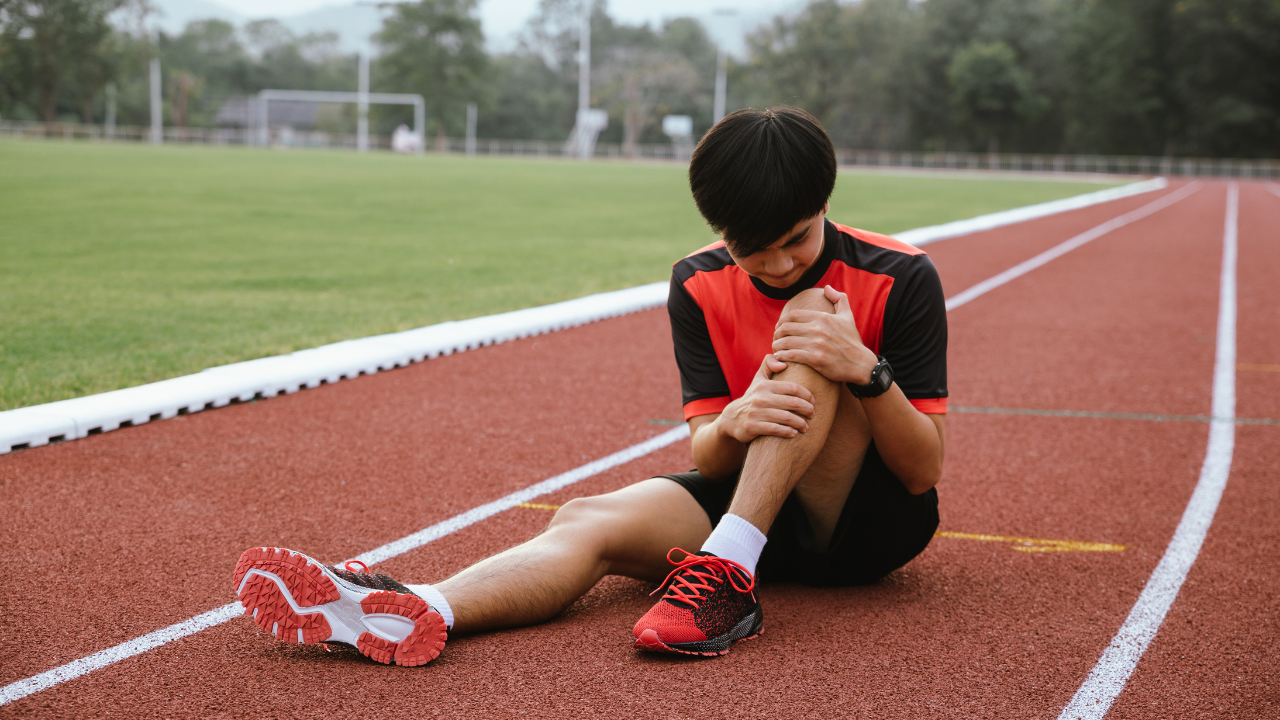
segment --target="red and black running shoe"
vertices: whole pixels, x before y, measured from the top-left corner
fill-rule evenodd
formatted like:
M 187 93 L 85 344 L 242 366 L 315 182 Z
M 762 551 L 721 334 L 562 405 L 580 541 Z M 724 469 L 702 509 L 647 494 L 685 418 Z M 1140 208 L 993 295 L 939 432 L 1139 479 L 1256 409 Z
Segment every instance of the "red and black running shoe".
M 280 548 L 251 548 L 242 554 L 233 574 L 237 597 L 258 626 L 284 641 L 303 643 L 338 643 L 350 645 L 377 662 L 407 666 L 424 665 L 439 655 L 448 637 L 443 617 L 423 599 L 387 575 L 370 573 L 360 561 L 347 561 L 345 570 L 325 565 L 300 553 Z
M 633 630 L 635 647 L 647 650 L 709 656 L 726 654 L 733 642 L 755 638 L 763 632 L 762 608 L 754 593 L 754 577 L 738 563 L 704 552 L 693 554 L 677 548 L 668 552 L 667 559 L 676 566 L 655 593 L 665 588 L 666 592 L 655 606 L 638 621 Z M 670 556 L 677 551 L 685 554 L 683 561 L 677 562 Z

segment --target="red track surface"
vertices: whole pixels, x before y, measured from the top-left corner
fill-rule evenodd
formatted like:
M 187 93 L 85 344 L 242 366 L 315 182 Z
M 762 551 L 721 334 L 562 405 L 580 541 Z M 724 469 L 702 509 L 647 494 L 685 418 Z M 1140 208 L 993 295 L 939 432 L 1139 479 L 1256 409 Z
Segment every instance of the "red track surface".
M 560 618 L 537 627 L 454 640 L 427 668 L 385 667 L 352 653 L 279 643 L 242 617 L 0 708 L 0 717 L 167 716 L 499 715 L 559 717 L 613 711 L 630 715 L 872 717 L 1057 717 L 1119 627 L 1168 543 L 1200 471 L 1208 433 L 1207 423 L 951 413 L 942 497 L 943 530 L 1124 544 L 1124 553 L 1025 553 L 994 543 L 939 537 L 919 559 L 872 587 L 843 589 L 766 585 L 767 633 L 720 659 L 699 662 L 631 650 L 630 626 L 651 604 L 642 583 L 609 578 Z M 347 558 L 666 430 L 647 421 L 680 418 L 679 393 L 664 311 L 658 310 L 468 353 L 273 400 L 246 404 L 0 457 L 0 544 L 4 569 L 0 599 L 0 686 L 19 680 L 231 602 L 230 574 L 242 549 L 259 543 L 293 547 L 330 562 Z M 1208 184 L 1190 198 L 1075 251 L 951 313 L 951 405 L 1194 415 L 1209 413 L 1226 185 Z M 1240 425 L 1230 481 L 1204 548 L 1159 634 L 1112 711 L 1112 717 L 1274 717 L 1280 714 L 1280 572 L 1272 549 L 1280 543 L 1280 425 Z M 1240 204 L 1239 362 L 1280 365 L 1280 247 L 1276 235 L 1280 198 L 1244 183 Z M 950 295 L 1152 198 L 1148 195 L 929 246 Z M 517 508 L 377 566 L 405 582 L 433 581 L 538 532 L 551 513 Z M 538 500 L 554 504 L 690 465 L 683 442 Z M 1240 417 L 1280 418 L 1280 372 L 1240 370 L 1237 383 Z

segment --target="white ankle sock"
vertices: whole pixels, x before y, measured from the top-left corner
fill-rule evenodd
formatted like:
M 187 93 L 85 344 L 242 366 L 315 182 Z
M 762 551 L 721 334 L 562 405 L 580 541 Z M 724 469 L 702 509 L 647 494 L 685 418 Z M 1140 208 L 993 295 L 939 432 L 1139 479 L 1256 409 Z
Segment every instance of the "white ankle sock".
M 725 513 L 700 550 L 702 550 L 735 562 L 743 566 L 754 576 L 757 562 L 768 538 L 749 522 L 738 516 Z
M 451 630 L 454 623 L 454 617 L 450 605 L 443 595 L 430 584 L 406 584 L 407 588 L 425 600 L 441 614 L 447 628 Z

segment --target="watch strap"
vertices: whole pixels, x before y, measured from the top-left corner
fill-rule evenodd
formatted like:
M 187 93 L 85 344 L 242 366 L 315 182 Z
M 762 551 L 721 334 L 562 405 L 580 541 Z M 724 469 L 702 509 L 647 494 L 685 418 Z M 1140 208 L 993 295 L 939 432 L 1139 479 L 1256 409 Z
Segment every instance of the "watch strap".
M 868 384 L 860 385 L 853 383 L 846 383 L 854 397 L 861 398 L 873 398 L 884 394 L 893 384 L 893 374 L 892 369 L 887 360 L 882 356 L 877 356 L 877 363 L 873 369 Z

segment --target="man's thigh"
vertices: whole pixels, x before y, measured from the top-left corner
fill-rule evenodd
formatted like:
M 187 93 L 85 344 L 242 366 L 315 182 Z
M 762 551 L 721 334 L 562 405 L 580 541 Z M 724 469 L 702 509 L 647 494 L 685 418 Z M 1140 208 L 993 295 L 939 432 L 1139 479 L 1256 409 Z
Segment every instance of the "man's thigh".
M 860 402 L 845 386 L 841 385 L 837 412 L 826 442 L 807 472 L 797 484 L 793 494 L 804 510 L 823 546 L 834 529 L 854 483 L 862 467 L 871 439 L 870 425 Z
M 700 549 L 712 529 L 707 513 L 684 487 L 666 478 L 652 478 L 611 493 L 574 501 L 594 516 L 593 525 L 602 529 L 607 539 L 604 555 L 608 565 L 608 574 L 620 575 L 653 582 L 661 581 L 672 569 L 666 557 L 669 550 L 679 547 L 692 553 Z

